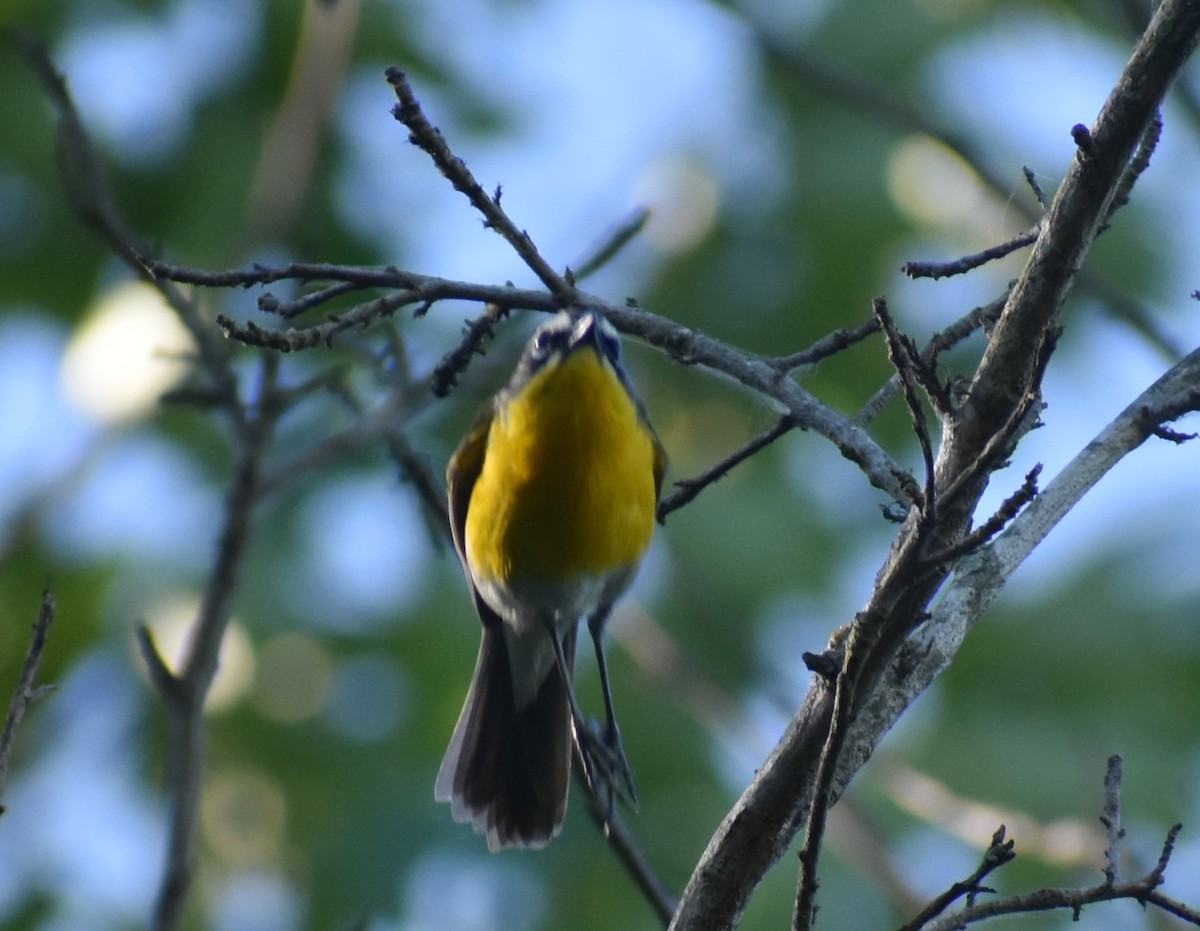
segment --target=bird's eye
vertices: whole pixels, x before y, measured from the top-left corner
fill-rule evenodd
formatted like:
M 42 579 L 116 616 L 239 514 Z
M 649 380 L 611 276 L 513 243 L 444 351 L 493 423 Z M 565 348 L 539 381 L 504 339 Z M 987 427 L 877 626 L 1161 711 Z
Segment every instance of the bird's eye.
M 531 343 L 531 349 L 534 356 L 539 358 L 545 356 L 549 348 L 551 340 L 550 333 L 545 330 L 540 329 L 534 333 Z

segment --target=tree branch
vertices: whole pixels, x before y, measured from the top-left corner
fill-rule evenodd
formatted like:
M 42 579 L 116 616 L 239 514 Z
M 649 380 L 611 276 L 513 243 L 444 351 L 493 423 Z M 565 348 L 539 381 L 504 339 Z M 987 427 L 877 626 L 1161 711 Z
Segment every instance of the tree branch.
M 1159 8 L 1098 119 L 1094 133 L 1096 155 L 1077 159 L 1053 204 L 1025 270 L 1010 295 L 976 375 L 967 401 L 949 423 L 937 465 L 939 488 L 972 471 L 973 464 L 1037 388 L 1039 360 L 1045 358 L 1046 340 L 1125 167 L 1171 82 L 1195 44 L 1200 27 L 1200 6 L 1186 0 L 1167 0 Z M 672 929 L 725 929 L 735 925 L 751 892 L 790 842 L 813 796 L 818 759 L 831 722 L 832 693 L 825 681 L 816 679 L 775 750 L 715 833 L 683 893 Z M 940 629 L 939 618 L 924 624 L 926 607 L 941 586 L 941 573 L 919 570 L 921 557 L 953 545 L 965 534 L 988 477 L 986 469 L 960 488 L 935 529 L 927 526 L 914 508 L 892 549 L 869 602 L 851 627 L 850 638 L 860 631 L 869 650 L 859 684 L 859 705 L 851 736 L 840 755 L 831 795 L 837 796 L 908 702 L 900 703 L 901 683 L 914 675 L 914 668 L 927 660 L 913 631 Z M 1046 489 L 984 553 L 965 558 L 955 575 L 967 577 L 980 560 L 1002 551 L 1004 541 L 1046 511 Z M 1139 405 L 1124 425 L 1144 441 L 1156 405 Z M 990 600 L 977 595 L 959 604 L 971 624 Z M 1179 364 L 1164 379 L 1169 382 L 1192 365 Z M 1007 453 L 999 449 L 990 468 L 998 466 Z M 947 643 L 946 663 L 958 646 Z M 1195 378 L 1184 393 L 1195 395 Z
M 37 675 L 48 638 L 49 630 L 55 618 L 56 606 L 54 596 L 48 590 L 43 592 L 41 608 L 38 619 L 33 626 L 33 632 L 0 733 L 0 815 L 5 811 L 2 801 L 5 793 L 17 731 L 30 705 L 50 687 L 36 685 Z
M 396 67 L 389 67 L 384 74 L 400 102 L 393 109 L 393 115 L 410 130 L 410 141 L 428 154 L 442 173 L 456 189 L 465 194 L 473 205 L 484 217 L 485 225 L 499 233 L 548 289 L 560 307 L 570 306 L 575 300 L 574 283 L 555 271 L 540 254 L 528 234 L 517 227 L 500 207 L 501 191 L 498 186 L 493 195 L 488 196 L 462 160 L 451 151 L 440 131 L 428 121 L 403 72 Z
M 871 483 L 906 508 L 912 499 L 902 468 L 868 434 L 864 427 L 823 404 L 788 374 L 793 367 L 832 349 L 823 342 L 805 351 L 804 359 L 789 355 L 777 360 L 746 352 L 638 308 L 614 303 L 578 290 L 574 306 L 603 313 L 618 329 L 655 347 L 682 364 L 702 366 L 728 377 L 783 407 L 800 429 L 809 429 L 832 441 L 844 457 L 860 467 Z M 199 271 L 159 262 L 147 262 L 152 274 L 175 281 L 217 287 L 241 287 L 287 279 L 310 281 L 350 280 L 400 288 L 397 292 L 356 307 L 315 326 L 275 331 L 252 324 L 241 325 L 222 315 L 216 320 L 230 338 L 287 352 L 315 347 L 350 329 L 366 326 L 408 304 L 422 305 L 453 298 L 493 305 L 501 309 L 524 309 L 552 312 L 559 307 L 553 295 L 545 291 L 454 281 L 391 268 L 358 269 L 344 266 L 303 264 L 210 272 Z M 863 327 L 848 335 L 837 335 L 833 341 L 840 346 L 873 332 L 876 327 Z M 451 369 L 462 365 L 473 353 L 466 351 L 452 360 Z
M 1163 874 L 1181 826 L 1176 824 L 1168 834 L 1158 865 L 1151 872 L 1136 880 L 1114 883 L 1106 882 L 1082 889 L 1042 889 L 1034 892 L 983 903 L 974 903 L 924 925 L 924 931 L 959 931 L 973 924 L 1000 916 L 1064 909 L 1071 911 L 1077 921 L 1085 905 L 1128 899 L 1144 904 L 1153 904 L 1196 926 L 1200 926 L 1200 913 L 1159 893 L 1156 888 L 1163 882 Z
M 967 636 L 1018 567 L 1072 509 L 1118 462 L 1155 434 L 1156 425 L 1172 421 L 1185 412 L 1200 410 L 1200 349 L 1196 350 L 1153 383 L 1079 452 L 991 543 L 961 559 L 927 621 L 905 641 L 856 721 L 850 754 L 865 759 L 907 708 L 950 663 Z M 842 786 L 848 783 L 855 769 L 845 764 L 837 782 Z
M 901 272 L 911 278 L 926 278 L 935 280 L 966 273 L 987 263 L 1004 257 L 1035 242 L 1040 232 L 1040 226 L 1035 226 L 1017 234 L 1006 242 L 988 248 L 974 254 L 961 257 L 956 260 L 946 262 L 924 261 L 908 261 L 901 268 Z
M 694 500 L 701 491 L 727 475 L 734 467 L 745 461 L 792 429 L 796 424 L 786 415 L 777 420 L 771 427 L 757 435 L 733 453 L 695 478 L 677 480 L 674 489 L 662 498 L 657 509 L 657 519 L 661 525 L 669 514 Z
M 944 893 L 938 896 L 911 921 L 905 924 L 899 931 L 919 931 L 956 901 L 964 896 L 968 896 L 968 905 L 972 904 L 977 894 L 991 890 L 981 885 L 983 879 L 998 868 L 1015 859 L 1014 841 L 1006 839 L 1006 828 L 1002 824 L 994 834 L 990 845 L 977 869 L 965 880 L 955 883 Z
M 1059 909 L 1070 909 L 1077 922 L 1084 905 L 1130 898 L 1144 905 L 1153 904 L 1200 927 L 1200 913 L 1157 893 L 1162 881 L 1182 825 L 1176 824 L 1168 832 L 1155 867 L 1143 877 L 1129 882 L 1118 882 L 1116 865 L 1117 849 L 1124 833 L 1119 827 L 1120 819 L 1121 756 L 1115 755 L 1109 758 L 1105 779 L 1105 797 L 1101 820 L 1108 829 L 1109 843 L 1105 855 L 1105 882 L 1084 889 L 1050 888 L 982 903 L 977 901 L 978 894 L 995 891 L 979 886 L 981 879 L 997 867 L 1009 862 L 1015 857 L 1012 840 L 1003 844 L 1005 830 L 1003 826 L 997 831 L 980 867 L 967 881 L 957 883 L 927 906 L 918 916 L 904 926 L 900 931 L 958 931 L 972 924 L 1003 915 L 1023 914 Z M 943 916 L 944 909 L 965 894 L 967 898 L 966 906 Z
M 942 474 L 958 474 L 981 445 L 981 437 L 993 435 L 1026 389 L 1036 352 L 1059 314 L 1080 267 L 1106 216 L 1127 166 L 1153 120 L 1169 87 L 1196 45 L 1200 24 L 1200 5 L 1186 0 L 1166 0 L 1158 9 L 1089 133 L 1095 150 L 1089 155 L 1079 151 L 1045 218 L 1042 231 L 1024 271 L 1010 295 L 972 384 L 968 411 L 948 446 Z
M 217 670 L 219 649 L 230 618 L 254 508 L 260 496 L 262 462 L 280 409 L 273 403 L 277 357 L 269 354 L 263 360 L 263 384 L 259 393 L 260 403 L 248 416 L 238 437 L 238 459 L 225 503 L 224 524 L 218 540 L 216 558 L 207 581 L 182 668 L 177 674 L 172 674 L 145 633 L 139 637 L 168 718 L 167 765 L 167 790 L 170 806 L 166 860 L 151 926 L 154 931 L 170 931 L 179 927 L 192 877 L 198 808 L 204 769 L 204 702 Z

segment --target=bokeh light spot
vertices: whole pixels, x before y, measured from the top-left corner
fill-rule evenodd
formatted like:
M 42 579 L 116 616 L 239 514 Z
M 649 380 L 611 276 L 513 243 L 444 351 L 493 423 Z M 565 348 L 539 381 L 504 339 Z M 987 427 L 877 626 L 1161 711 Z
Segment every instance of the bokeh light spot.
M 331 725 L 343 736 L 364 743 L 381 741 L 391 737 L 402 722 L 408 689 L 407 683 L 393 662 L 384 656 L 368 654 L 344 660 L 335 667 L 326 714 Z
M 253 698 L 256 706 L 266 715 L 282 723 L 297 723 L 312 717 L 323 708 L 329 695 L 332 672 L 330 659 L 326 651 L 313 637 L 300 633 L 288 632 L 274 637 L 265 643 L 259 651 L 256 678 Z
M 245 867 L 261 864 L 275 859 L 281 851 L 286 819 L 286 802 L 284 794 L 275 780 L 261 772 L 249 769 L 214 773 L 205 786 L 200 807 L 200 823 L 204 839 L 218 857 L 233 866 Z
M 209 713 L 225 711 L 237 704 L 248 692 L 255 678 L 255 659 L 253 646 L 243 627 L 235 620 L 229 623 L 221 643 L 216 675 L 206 697 L 205 710 Z M 148 612 L 147 623 L 161 655 L 168 665 L 177 671 L 185 659 L 199 608 L 198 601 L 185 597 L 175 597 L 160 602 Z
M 66 396 L 78 409 L 103 422 L 122 422 L 137 419 L 151 410 L 165 390 L 178 382 L 187 371 L 187 363 L 181 356 L 195 351 L 192 338 L 156 290 L 140 282 L 124 282 L 104 294 L 92 309 L 69 344 L 63 360 L 61 373 Z
M 669 253 L 683 252 L 700 242 L 715 226 L 719 202 L 719 190 L 713 174 L 694 161 L 680 158 L 667 158 L 654 163 L 643 173 L 634 185 L 634 202 L 639 205 L 649 205 L 651 218 L 646 230 L 647 240 L 659 250 Z

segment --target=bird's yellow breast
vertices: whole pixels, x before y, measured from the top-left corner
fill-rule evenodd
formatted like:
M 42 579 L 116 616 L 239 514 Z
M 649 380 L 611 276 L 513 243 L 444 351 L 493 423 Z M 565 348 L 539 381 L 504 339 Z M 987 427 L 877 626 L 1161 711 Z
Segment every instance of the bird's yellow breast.
M 506 585 L 513 581 L 564 581 L 579 574 L 600 576 L 635 565 L 647 548 L 652 534 L 656 501 L 656 444 L 651 432 L 639 417 L 634 400 L 606 361 L 591 350 L 572 353 L 559 363 L 546 366 L 495 412 L 489 431 L 485 459 L 471 495 L 466 518 L 465 543 L 468 560 L 476 576 Z

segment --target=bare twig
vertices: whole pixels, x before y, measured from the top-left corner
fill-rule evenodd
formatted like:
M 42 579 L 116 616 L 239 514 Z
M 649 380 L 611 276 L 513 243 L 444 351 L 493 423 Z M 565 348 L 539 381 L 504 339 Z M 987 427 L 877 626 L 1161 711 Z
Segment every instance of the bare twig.
M 258 308 L 265 313 L 273 314 L 288 321 L 318 306 L 344 294 L 351 293 L 359 287 L 356 283 L 341 281 L 287 302 L 280 300 L 270 292 L 263 293 L 258 300 Z
M 856 623 L 852 626 L 843 658 L 843 665 L 834 683 L 834 693 L 828 729 L 816 770 L 804 841 L 799 854 L 799 871 L 797 895 L 793 916 L 793 931 L 810 931 L 816 915 L 816 895 L 818 887 L 819 865 L 829 810 L 835 801 L 834 778 L 853 712 L 863 653 L 869 646 L 861 642 L 872 629 Z
M 664 927 L 668 925 L 676 907 L 676 897 L 653 868 L 641 847 L 618 812 L 612 811 L 609 805 L 590 789 L 577 767 L 578 780 L 588 801 L 590 815 L 603 832 L 605 840 L 649 904 Z
M 430 387 L 435 397 L 445 397 L 456 384 L 458 378 L 466 368 L 473 356 L 482 353 L 485 340 L 494 338 L 496 326 L 507 314 L 510 310 L 495 303 L 487 303 L 479 317 L 468 323 L 462 341 L 452 350 L 443 357 L 434 368 L 430 377 Z
M 581 281 L 597 271 L 610 261 L 634 238 L 644 229 L 651 216 L 650 210 L 645 207 L 638 207 L 631 212 L 629 216 L 600 241 L 596 246 L 575 262 L 572 266 L 575 281 Z
M 424 283 L 439 281 L 427 276 L 416 276 L 392 266 L 362 266 L 327 263 L 296 262 L 273 266 L 256 263 L 244 269 L 204 270 L 161 261 L 142 253 L 138 261 L 152 277 L 178 283 L 209 287 L 246 288 L 283 281 L 322 282 L 342 282 L 362 288 L 387 288 L 420 289 Z
M 956 901 L 966 895 L 969 906 L 979 893 L 995 891 L 981 885 L 982 881 L 992 872 L 1015 858 L 1014 843 L 1011 839 L 1006 840 L 1006 828 L 1002 824 L 994 834 L 990 845 L 983 857 L 979 866 L 967 879 L 955 883 L 945 892 L 934 899 L 915 917 L 898 931 L 919 931 Z
M 995 917 L 1055 910 L 1070 910 L 1077 921 L 1085 905 L 1128 899 L 1144 905 L 1152 904 L 1196 926 L 1200 926 L 1200 912 L 1162 895 L 1157 888 L 1163 881 L 1163 875 L 1180 826 L 1176 824 L 1168 834 L 1158 865 L 1149 873 L 1139 879 L 1123 882 L 1106 882 L 1080 889 L 1049 888 L 984 903 L 974 903 L 925 924 L 922 931 L 955 931 Z
M 1044 212 L 1049 206 L 1049 202 L 1044 192 L 1041 187 L 1033 170 L 1027 166 L 1022 165 L 1022 171 L 1027 184 L 1041 208 Z
M 1152 119 L 1146 128 L 1136 152 L 1124 170 L 1101 227 L 1102 231 L 1108 227 L 1114 213 L 1128 203 L 1135 183 L 1149 166 L 1152 155 L 1160 140 L 1163 126 L 1161 112 L 1156 111 Z
M 55 618 L 56 604 L 53 596 L 48 590 L 43 592 L 41 607 L 37 621 L 33 624 L 33 632 L 0 733 L 0 815 L 5 811 L 2 802 L 5 793 L 17 731 L 29 707 L 48 688 L 36 686 L 37 675 L 47 642 L 49 630 Z
M 837 329 L 827 335 L 806 349 L 795 353 L 774 358 L 771 362 L 782 372 L 790 372 L 802 366 L 814 364 L 864 340 L 879 330 L 878 320 L 874 316 L 858 327 Z
M 409 129 L 411 142 L 427 153 L 454 188 L 467 196 L 471 203 L 484 217 L 485 225 L 499 233 L 511 246 L 551 293 L 559 305 L 564 307 L 574 303 L 575 286 L 550 266 L 540 254 L 527 233 L 517 227 L 500 206 L 500 188 L 489 197 L 461 159 L 452 152 L 439 130 L 428 121 L 403 72 L 396 67 L 389 67 L 384 74 L 400 102 L 393 108 L 393 116 Z
M 179 926 L 192 877 L 197 816 L 204 766 L 204 701 L 216 672 L 220 645 L 232 613 L 244 551 L 248 541 L 253 510 L 259 498 L 262 463 L 280 409 L 274 404 L 276 356 L 267 354 L 263 363 L 263 383 L 257 408 L 245 420 L 238 437 L 238 460 L 225 504 L 224 523 L 217 545 L 216 557 L 191 634 L 189 649 L 178 674 L 171 671 L 144 630 L 138 638 L 155 684 L 164 703 L 168 721 L 167 762 L 167 787 L 169 810 L 166 861 L 153 916 L 152 931 L 171 931 Z
M 1162 895 L 1159 891 L 1181 827 L 1178 823 L 1168 831 L 1156 866 L 1142 878 L 1121 883 L 1118 879 L 1119 846 L 1125 832 L 1120 828 L 1120 808 L 1121 756 L 1115 755 L 1109 758 L 1105 778 L 1105 798 L 1101 820 L 1108 832 L 1108 846 L 1105 852 L 1105 882 L 1081 889 L 1050 888 L 981 903 L 976 900 L 979 893 L 995 893 L 992 889 L 980 886 L 981 881 L 990 871 L 1014 859 L 1013 842 L 1004 842 L 1004 826 L 997 831 L 979 869 L 967 881 L 957 883 L 934 900 L 899 931 L 956 931 L 994 917 L 1069 908 L 1077 921 L 1085 905 L 1129 898 L 1143 905 L 1151 904 L 1200 927 L 1200 912 Z M 944 915 L 946 908 L 965 894 L 967 898 L 964 908 Z
M 1002 502 L 996 512 L 987 520 L 957 543 L 942 550 L 925 557 L 924 562 L 930 565 L 952 566 L 953 562 L 962 556 L 974 551 L 996 536 L 1038 493 L 1037 480 L 1043 468 L 1042 464 L 1036 464 L 1026 475 L 1021 487 Z
M 1075 163 L 1058 192 L 1024 272 L 1011 293 L 972 384 L 943 443 L 937 466 L 941 505 L 936 535 L 923 532 L 919 515 L 911 512 L 880 573 L 867 606 L 851 629 L 877 628 L 880 640 L 865 657 L 852 735 L 839 754 L 831 794 L 836 796 L 868 756 L 886 727 L 905 708 L 903 680 L 931 668 L 930 638 L 940 635 L 936 617 L 922 623 L 944 577 L 936 571 L 920 571 L 920 560 L 931 545 L 940 550 L 964 537 L 991 470 L 1004 461 L 1038 393 L 1038 380 L 1054 338 L 1056 320 L 1124 168 L 1162 98 L 1195 45 L 1200 29 L 1200 7 L 1189 0 L 1164 0 L 1091 131 L 1096 153 Z M 728 928 L 734 925 L 764 872 L 786 849 L 818 792 L 819 764 L 833 715 L 833 697 L 824 682 L 815 682 L 778 745 L 716 832 L 682 894 L 673 929 Z M 1045 492 L 1028 505 L 996 541 L 965 560 L 961 572 L 980 571 L 1019 530 L 1045 514 Z M 1180 388 L 1177 377 L 1197 362 L 1174 367 L 1165 383 L 1156 384 L 1154 393 L 1175 388 L 1175 403 L 1191 403 L 1196 383 Z M 976 619 L 989 601 L 980 593 L 957 605 L 965 618 Z M 1144 442 L 1147 426 L 1137 411 L 1124 422 Z M 990 467 L 971 474 L 978 457 L 989 450 Z M 963 597 L 986 580 L 976 577 L 963 580 Z M 957 495 L 944 492 L 962 479 Z
M 723 342 L 644 310 L 611 304 L 589 294 L 580 294 L 580 307 L 601 311 L 621 330 L 658 348 L 681 364 L 702 366 L 729 377 L 741 386 L 768 398 L 794 419 L 796 428 L 811 430 L 829 439 L 845 457 L 859 466 L 871 483 L 906 508 L 912 503 L 912 495 L 900 466 L 863 428 L 819 401 L 806 389 L 779 369 L 774 360 L 735 348 Z
M 704 489 L 727 475 L 734 467 L 748 459 L 795 427 L 794 421 L 786 415 L 777 420 L 773 426 L 753 438 L 733 453 L 700 475 L 693 478 L 676 481 L 674 490 L 663 497 L 658 506 L 657 517 L 659 523 L 664 523 L 666 516 L 694 500 Z
M 399 308 L 415 302 L 416 298 L 412 292 L 402 291 L 391 293 L 359 305 L 341 315 L 328 314 L 328 322 L 301 330 L 291 329 L 280 331 L 264 329 L 251 321 L 243 325 L 220 313 L 216 318 L 216 323 L 226 335 L 247 345 L 287 352 L 312 348 L 319 345 L 331 346 L 334 336 L 356 327 L 365 327 L 377 320 L 391 315 Z
M 938 357 L 979 330 L 991 327 L 1002 311 L 1007 294 L 987 305 L 977 307 L 931 337 L 920 357 L 923 365 L 931 369 L 936 366 Z M 867 402 L 854 418 L 854 422 L 864 426 L 872 422 L 886 404 L 900 390 L 900 377 L 894 374 Z
M 896 371 L 910 415 L 914 431 L 921 449 L 924 465 L 925 482 L 923 496 L 920 506 L 928 516 L 936 514 L 936 502 L 933 448 L 923 407 L 917 395 L 915 382 L 919 381 L 940 413 L 947 416 L 951 413 L 948 400 L 930 372 L 923 377 L 919 372 L 923 369 L 919 354 L 910 340 L 900 334 L 896 328 L 885 299 L 877 297 L 873 302 L 873 311 L 884 334 L 889 359 Z
M 992 471 L 1002 462 L 1023 434 L 1036 426 L 1042 406 L 1040 388 L 1044 373 L 1057 342 L 1060 330 L 1056 325 L 1047 329 L 1041 341 L 1035 348 L 1032 371 L 1029 376 L 1029 386 L 1017 401 L 1005 420 L 986 440 L 960 472 L 947 484 L 942 493 L 944 500 L 951 500 Z
M 977 268 L 991 261 L 1003 258 L 1022 248 L 1035 242 L 1040 232 L 1040 225 L 1035 226 L 1017 234 L 1007 241 L 974 254 L 968 255 L 952 261 L 943 262 L 927 261 L 908 261 L 901 268 L 901 272 L 911 278 L 923 278 L 938 279 L 962 274 Z

